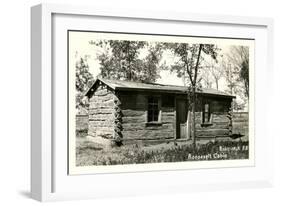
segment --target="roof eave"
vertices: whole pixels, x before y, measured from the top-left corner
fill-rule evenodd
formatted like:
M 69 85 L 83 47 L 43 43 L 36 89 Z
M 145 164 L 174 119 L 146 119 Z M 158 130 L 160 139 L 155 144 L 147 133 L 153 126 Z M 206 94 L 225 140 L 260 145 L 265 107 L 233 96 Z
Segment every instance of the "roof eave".
M 201 94 L 200 93 L 207 96 L 215 96 L 219 97 L 232 98 L 236 98 L 236 96 L 224 94 L 219 94 L 211 93 L 197 92 L 197 94 Z
M 166 90 L 158 89 L 142 88 L 137 88 L 121 87 L 115 87 L 115 90 L 120 91 L 137 91 L 148 92 L 146 91 L 155 92 L 168 93 L 183 94 L 187 94 L 187 91 L 175 90 Z M 227 98 L 236 98 L 236 96 L 220 94 L 216 94 L 200 92 L 195 92 L 198 94 L 202 94 L 210 96 L 224 97 Z
M 165 93 L 163 92 L 170 93 L 184 94 L 188 93 L 186 91 L 172 90 L 166 90 L 158 89 L 142 88 L 136 88 L 120 87 L 116 87 L 115 89 L 118 91 L 137 91 L 148 92 L 146 91 L 154 92 L 158 92 Z
M 114 86 L 111 84 L 100 78 L 97 78 L 90 88 L 84 93 L 84 95 L 89 97 L 90 93 L 94 92 L 93 87 L 99 82 L 101 82 L 106 85 L 110 88 L 114 90 L 123 91 L 137 91 L 148 92 L 146 91 L 155 92 L 166 93 L 183 94 L 187 94 L 187 91 L 182 90 L 162 89 L 143 88 L 138 88 L 122 87 Z M 231 95 L 217 94 L 213 93 L 195 92 L 198 94 L 202 94 L 210 96 L 214 96 L 228 98 L 236 99 L 236 96 Z
M 108 84 L 107 82 L 100 78 L 97 78 L 90 88 L 84 93 L 84 96 L 89 96 L 91 92 L 94 92 L 94 90 L 92 90 L 95 85 L 99 82 L 101 82 L 109 87 L 114 90 L 117 89 L 112 85 Z

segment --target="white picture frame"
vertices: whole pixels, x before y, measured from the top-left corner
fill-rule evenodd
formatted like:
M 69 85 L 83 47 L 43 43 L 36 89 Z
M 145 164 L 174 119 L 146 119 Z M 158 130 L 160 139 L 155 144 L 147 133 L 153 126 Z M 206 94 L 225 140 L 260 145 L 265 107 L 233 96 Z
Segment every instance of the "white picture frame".
M 273 137 L 269 129 L 266 112 L 271 103 L 266 101 L 262 94 L 266 96 L 266 89 L 258 84 L 266 82 L 268 89 L 273 87 L 268 77 L 273 77 L 273 53 L 273 21 L 267 18 L 193 14 L 185 13 L 140 11 L 116 10 L 108 8 L 97 8 L 51 4 L 41 4 L 31 8 L 31 80 L 31 121 L 32 125 L 31 132 L 31 197 L 37 200 L 44 201 L 76 199 L 120 196 L 138 194 L 165 193 L 212 190 L 217 189 L 236 189 L 248 187 L 259 187 L 272 186 L 273 171 Z M 64 96 L 64 87 L 57 83 L 57 78 L 67 74 L 62 70 L 54 71 L 55 61 L 61 61 L 54 58 L 54 53 L 61 51 L 53 37 L 56 23 L 56 16 L 66 16 L 70 18 L 79 17 L 71 25 L 76 25 L 89 18 L 105 18 L 109 21 L 121 19 L 131 25 L 135 20 L 145 24 L 146 21 L 175 23 L 182 27 L 189 23 L 196 25 L 218 25 L 234 31 L 243 28 L 252 29 L 252 33 L 241 31 L 241 37 L 247 33 L 251 35 L 260 32 L 259 43 L 263 46 L 257 47 L 255 63 L 256 67 L 254 94 L 256 104 L 253 118 L 255 119 L 255 167 L 224 168 L 204 169 L 140 172 L 101 174 L 69 176 L 66 169 L 67 161 L 65 157 L 67 147 L 62 146 L 63 142 L 57 142 L 57 138 L 62 130 L 67 131 L 64 122 L 65 118 L 57 115 L 56 105 L 58 96 Z M 80 29 L 87 29 L 87 20 L 85 24 L 78 25 Z M 206 28 L 199 31 L 204 35 L 208 36 Z M 258 49 L 264 47 L 264 52 Z M 57 126 L 62 122 L 62 127 Z M 261 138 L 266 135 L 266 139 Z M 57 151 L 62 151 L 62 155 Z M 67 142 L 66 137 L 63 141 Z

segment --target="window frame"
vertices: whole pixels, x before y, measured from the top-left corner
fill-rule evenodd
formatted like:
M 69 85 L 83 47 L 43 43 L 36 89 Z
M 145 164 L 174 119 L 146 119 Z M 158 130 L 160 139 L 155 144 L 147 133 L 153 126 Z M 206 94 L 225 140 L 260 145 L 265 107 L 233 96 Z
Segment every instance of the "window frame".
M 162 108 L 161 103 L 162 105 L 161 97 L 157 95 L 150 95 L 152 96 L 147 96 L 147 107 L 146 124 L 147 126 L 152 125 L 160 125 L 162 124 L 161 120 L 162 112 Z M 149 103 L 150 105 L 149 100 L 151 98 L 156 99 L 157 101 L 157 106 L 158 112 L 157 121 L 154 121 L 152 118 L 152 121 L 149 121 L 150 117 L 149 119 Z M 154 109 L 153 112 L 154 114 Z
M 206 103 L 205 101 L 202 105 L 202 117 L 201 126 L 211 126 L 213 123 L 212 124 L 213 120 L 212 121 L 213 117 L 211 110 L 211 103 L 207 101 Z M 208 121 L 205 121 L 205 114 L 207 113 L 208 115 Z M 206 112 L 206 107 L 207 104 L 208 106 L 208 112 Z

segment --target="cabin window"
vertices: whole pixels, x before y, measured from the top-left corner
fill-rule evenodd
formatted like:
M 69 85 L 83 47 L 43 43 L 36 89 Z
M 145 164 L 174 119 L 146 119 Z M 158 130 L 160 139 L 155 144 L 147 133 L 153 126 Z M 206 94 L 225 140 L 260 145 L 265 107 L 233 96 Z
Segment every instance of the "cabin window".
M 211 117 L 210 109 L 210 105 L 211 104 L 208 103 L 204 104 L 203 108 L 203 112 L 202 123 L 205 124 L 203 123 L 207 124 L 205 123 L 210 123 Z
M 148 122 L 158 122 L 159 120 L 159 98 L 155 97 L 149 97 L 148 100 L 148 113 L 147 118 Z

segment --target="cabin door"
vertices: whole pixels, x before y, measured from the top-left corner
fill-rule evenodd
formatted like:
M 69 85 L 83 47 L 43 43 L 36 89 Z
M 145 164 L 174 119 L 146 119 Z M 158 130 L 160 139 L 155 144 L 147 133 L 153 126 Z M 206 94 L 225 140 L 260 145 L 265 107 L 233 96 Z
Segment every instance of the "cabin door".
M 187 138 L 187 128 L 186 124 L 187 120 L 187 100 L 183 99 L 177 99 L 176 102 L 176 137 L 179 138 Z

